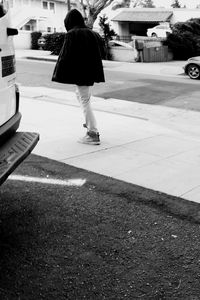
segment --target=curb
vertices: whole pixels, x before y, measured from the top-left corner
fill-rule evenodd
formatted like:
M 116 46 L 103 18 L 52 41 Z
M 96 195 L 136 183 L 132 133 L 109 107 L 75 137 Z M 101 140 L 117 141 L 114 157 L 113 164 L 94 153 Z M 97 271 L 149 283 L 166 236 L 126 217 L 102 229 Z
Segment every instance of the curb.
M 52 56 L 52 58 L 44 57 L 36 57 L 28 56 L 23 58 L 26 58 L 24 59 L 36 60 L 43 61 L 56 62 L 57 60 L 57 58 L 53 58 Z
M 169 72 L 164 71 L 164 73 L 162 69 L 160 69 L 158 70 L 160 71 L 155 74 L 150 73 L 152 72 L 147 72 L 149 73 L 140 70 L 134 69 L 135 74 L 136 73 L 139 73 L 144 74 L 142 73 L 156 75 L 173 76 L 179 77 L 185 75 L 185 73 L 180 71 L 179 68 L 177 72 L 167 71 Z M 32 60 L 42 61 L 51 62 L 57 62 L 57 57 L 38 56 L 25 56 L 21 58 Z M 103 61 L 103 66 L 109 69 L 109 68 L 116 67 L 116 68 L 127 62 L 111 61 Z M 166 69 L 167 68 L 163 69 L 166 70 Z M 110 62 L 110 66 L 109 64 Z M 173 67 L 172 68 L 173 70 Z M 127 69 L 126 70 L 127 72 Z

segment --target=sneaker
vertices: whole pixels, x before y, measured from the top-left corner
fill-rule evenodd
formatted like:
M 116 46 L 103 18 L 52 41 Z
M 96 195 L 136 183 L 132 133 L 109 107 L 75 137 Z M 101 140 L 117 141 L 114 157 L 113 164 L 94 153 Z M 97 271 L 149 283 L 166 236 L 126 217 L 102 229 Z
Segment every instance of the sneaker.
M 82 138 L 78 140 L 80 141 L 77 142 L 84 144 L 96 145 L 100 145 L 100 141 L 99 134 L 98 132 L 88 131 L 86 135 Z

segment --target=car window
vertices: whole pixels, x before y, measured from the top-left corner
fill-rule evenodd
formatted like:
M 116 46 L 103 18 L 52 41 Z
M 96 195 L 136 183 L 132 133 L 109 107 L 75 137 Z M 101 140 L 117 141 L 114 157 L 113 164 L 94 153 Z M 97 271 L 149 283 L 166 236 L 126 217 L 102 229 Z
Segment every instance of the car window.
M 8 1 L 0 0 L 0 18 L 4 16 L 6 13 L 8 9 Z
M 121 47 L 123 46 L 119 44 L 114 42 L 110 42 L 110 45 L 113 46 L 117 46 Z
M 0 4 L 0 18 L 4 16 L 5 14 L 2 4 Z

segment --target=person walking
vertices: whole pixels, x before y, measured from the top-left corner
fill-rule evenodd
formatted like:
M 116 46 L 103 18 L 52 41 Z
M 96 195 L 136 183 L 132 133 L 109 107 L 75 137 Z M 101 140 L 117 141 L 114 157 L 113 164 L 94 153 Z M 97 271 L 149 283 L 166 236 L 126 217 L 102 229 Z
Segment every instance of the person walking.
M 105 82 L 104 72 L 102 63 L 103 47 L 103 42 L 99 34 L 86 26 L 82 14 L 77 9 L 73 9 L 67 13 L 64 21 L 65 27 L 67 31 L 64 42 L 57 61 L 53 74 L 52 81 L 67 84 L 75 84 L 76 88 L 75 90 L 77 98 L 82 108 L 85 120 L 84 128 L 87 128 L 87 132 L 85 136 L 78 141 L 85 144 L 100 145 L 100 137 L 95 116 L 91 106 L 91 87 L 94 83 Z

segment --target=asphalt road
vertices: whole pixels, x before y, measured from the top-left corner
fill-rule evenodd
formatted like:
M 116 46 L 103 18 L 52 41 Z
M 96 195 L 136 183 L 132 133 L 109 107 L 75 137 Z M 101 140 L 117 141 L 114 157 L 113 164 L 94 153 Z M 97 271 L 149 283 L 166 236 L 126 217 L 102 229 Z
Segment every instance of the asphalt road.
M 98 300 L 151 299 L 190 300 L 199 299 L 200 291 L 199 279 L 200 275 L 200 209 L 198 204 L 119 181 L 38 156 L 31 155 L 1 187 L 0 192 L 0 300 L 68 300 Z
M 199 103 L 200 93 L 199 88 L 200 82 L 189 79 L 188 76 L 180 75 L 180 77 L 158 76 L 154 76 L 142 74 L 137 74 L 121 72 L 116 72 L 114 69 L 110 70 L 105 69 L 106 83 L 95 84 L 92 91 L 95 96 L 106 98 L 113 98 L 130 101 L 155 105 L 160 105 L 193 110 L 200 111 L 200 101 Z M 55 64 L 51 62 L 34 61 L 26 60 L 17 60 L 17 81 L 24 86 L 41 86 L 72 91 L 74 91 L 74 85 L 65 85 L 56 83 L 51 81 L 51 78 Z

